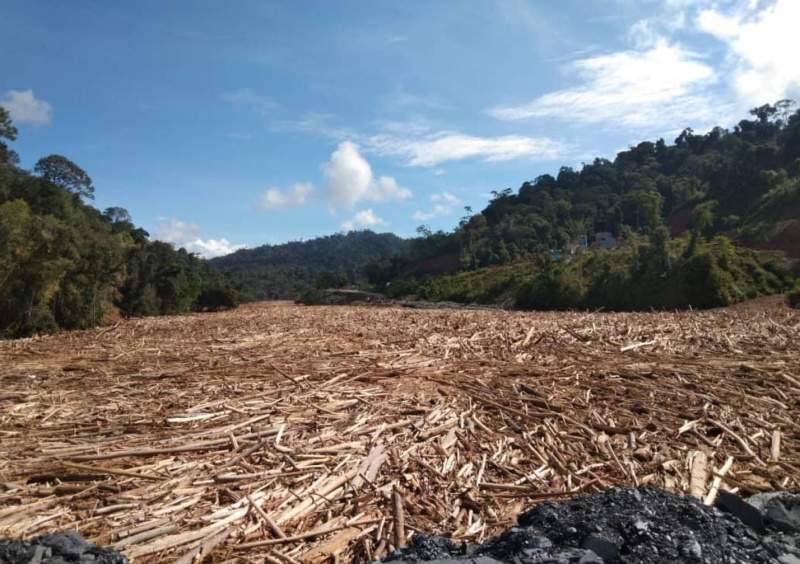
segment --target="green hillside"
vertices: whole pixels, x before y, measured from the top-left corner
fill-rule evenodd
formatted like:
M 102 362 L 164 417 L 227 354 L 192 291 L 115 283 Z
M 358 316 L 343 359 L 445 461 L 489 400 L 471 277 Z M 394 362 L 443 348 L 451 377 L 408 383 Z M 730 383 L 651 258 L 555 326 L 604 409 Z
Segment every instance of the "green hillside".
M 294 299 L 317 287 L 330 287 L 362 284 L 366 281 L 365 268 L 367 264 L 394 254 L 404 252 L 407 247 L 406 241 L 390 233 L 377 234 L 369 230 L 357 231 L 276 245 L 265 245 L 251 249 L 243 249 L 229 255 L 212 259 L 210 263 L 231 277 L 251 299 Z
M 235 305 L 237 297 L 229 281 L 200 258 L 161 242 L 150 241 L 148 233 L 133 224 L 126 210 L 114 207 L 101 211 L 88 204 L 94 197 L 94 187 L 90 176 L 74 163 L 60 155 L 50 155 L 39 160 L 32 174 L 18 167 L 18 156 L 6 143 L 15 139 L 17 132 L 5 110 L 0 106 L 0 337 L 17 337 L 61 328 L 74 329 L 91 327 L 120 315 L 129 316 L 168 314 Z
M 800 260 L 800 111 L 793 111 L 793 102 L 783 101 L 753 109 L 750 118 L 743 120 L 731 131 L 719 127 L 701 136 L 685 129 L 671 145 L 662 140 L 644 142 L 618 154 L 614 160 L 597 159 L 577 170 L 563 166 L 556 176 L 544 175 L 522 184 L 518 191 L 500 190 L 482 212 L 465 216 L 454 231 L 430 233 L 411 242 L 408 251 L 371 264 L 368 269 L 373 286 L 393 294 L 466 301 L 505 301 L 524 307 L 610 307 L 621 309 L 656 307 L 713 307 L 758 295 L 782 291 L 791 278 L 780 259 Z M 559 298 L 543 299 L 547 292 L 569 287 L 574 290 Z M 750 249 L 772 250 L 776 255 L 759 254 Z

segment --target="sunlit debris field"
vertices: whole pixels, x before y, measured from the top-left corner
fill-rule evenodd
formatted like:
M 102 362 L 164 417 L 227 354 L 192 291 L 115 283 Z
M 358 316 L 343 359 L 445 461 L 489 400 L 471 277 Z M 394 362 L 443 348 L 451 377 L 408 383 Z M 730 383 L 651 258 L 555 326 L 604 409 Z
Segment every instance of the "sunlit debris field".
M 76 529 L 94 543 L 116 547 L 137 561 L 255 560 L 320 562 L 329 558 L 371 560 L 393 549 L 398 528 L 406 539 L 420 531 L 441 533 L 478 542 L 510 525 L 523 507 L 625 484 L 648 484 L 712 499 L 719 488 L 748 493 L 800 489 L 800 314 L 772 300 L 761 306 L 702 312 L 614 314 L 401 309 L 374 307 L 305 307 L 282 303 L 253 304 L 229 312 L 131 320 L 95 330 L 0 343 L 0 535 L 26 538 L 52 530 Z M 403 505 L 402 521 L 392 502 Z

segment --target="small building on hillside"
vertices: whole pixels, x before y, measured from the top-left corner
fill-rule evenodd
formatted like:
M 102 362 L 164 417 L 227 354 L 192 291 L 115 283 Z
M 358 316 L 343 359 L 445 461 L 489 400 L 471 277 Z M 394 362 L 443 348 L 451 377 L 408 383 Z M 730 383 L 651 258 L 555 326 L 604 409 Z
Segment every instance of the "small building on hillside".
M 604 231 L 595 233 L 595 237 L 594 246 L 601 249 L 613 249 L 617 247 L 618 243 L 616 237 L 610 232 Z
M 588 248 L 588 236 L 585 234 L 570 241 L 567 247 L 569 254 L 578 254 L 584 251 Z

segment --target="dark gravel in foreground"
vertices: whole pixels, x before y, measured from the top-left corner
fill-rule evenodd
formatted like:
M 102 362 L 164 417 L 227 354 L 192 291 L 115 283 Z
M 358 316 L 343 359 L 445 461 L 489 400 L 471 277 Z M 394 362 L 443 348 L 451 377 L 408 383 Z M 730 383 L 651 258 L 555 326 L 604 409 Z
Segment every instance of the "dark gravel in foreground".
M 480 564 L 503 562 L 518 564 L 583 564 L 691 562 L 700 563 L 761 563 L 800 564 L 800 495 L 782 493 L 757 495 L 746 502 L 731 493 L 721 495 L 716 507 L 707 507 L 693 498 L 649 488 L 613 488 L 602 493 L 560 502 L 543 503 L 521 514 L 517 526 L 479 545 L 457 545 L 444 538 L 421 535 L 415 536 L 410 546 L 390 555 L 383 561 L 394 563 L 442 563 L 473 562 Z
M 11 540 L 0 540 L 0 564 L 64 564 L 71 563 L 114 564 L 125 564 L 129 561 L 121 554 L 111 549 L 101 548 L 86 542 L 79 533 L 71 531 L 60 533 L 48 534 L 27 541 Z
M 443 537 L 416 535 L 409 546 L 388 556 L 383 562 L 394 564 L 457 564 L 471 562 L 478 564 L 511 563 L 515 564 L 712 563 L 800 564 L 800 495 L 779 492 L 756 495 L 746 501 L 732 494 L 721 492 L 716 507 L 706 507 L 693 498 L 650 488 L 613 488 L 602 493 L 560 502 L 542 503 L 518 516 L 518 525 L 479 545 L 458 545 Z M 128 559 L 116 551 L 89 544 L 75 531 L 40 536 L 29 541 L 0 540 L 0 564 L 65 564 L 69 563 L 126 564 Z

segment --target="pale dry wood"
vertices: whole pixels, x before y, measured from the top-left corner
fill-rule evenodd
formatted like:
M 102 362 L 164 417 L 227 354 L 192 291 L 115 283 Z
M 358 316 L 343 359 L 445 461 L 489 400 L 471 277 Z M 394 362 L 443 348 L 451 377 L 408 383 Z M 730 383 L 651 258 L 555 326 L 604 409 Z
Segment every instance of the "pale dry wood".
M 689 490 L 691 495 L 701 500 L 704 498 L 705 489 L 707 480 L 707 466 L 708 458 L 705 452 L 701 451 L 694 451 L 691 455 L 690 486 Z
M 777 429 L 773 431 L 771 442 L 771 447 L 770 451 L 771 455 L 771 462 L 777 462 L 780 460 L 781 444 L 781 431 Z
M 288 304 L 252 304 L 233 312 L 122 321 L 111 330 L 64 333 L 0 344 L 0 534 L 31 536 L 49 529 L 74 527 L 99 544 L 124 543 L 121 550 L 141 561 L 230 561 L 232 557 L 294 564 L 307 554 L 360 563 L 382 556 L 394 545 L 393 491 L 403 491 L 404 530 L 446 533 L 458 540 L 477 541 L 513 524 L 519 509 L 542 501 L 562 499 L 620 484 L 643 484 L 715 497 L 725 478 L 741 493 L 800 488 L 800 420 L 793 379 L 800 373 L 800 314 L 783 307 L 738 308 L 702 312 L 608 314 L 396 309 L 352 307 L 303 308 Z M 701 489 L 697 478 L 700 450 L 723 465 Z
M 396 488 L 392 493 L 393 522 L 394 540 L 395 549 L 399 549 L 405 547 L 405 522 L 403 498 L 400 492 Z
M 704 505 L 713 505 L 723 480 L 726 475 L 732 466 L 734 460 L 732 456 L 729 456 L 723 465 L 718 470 L 714 472 L 714 478 L 710 489 L 704 500 Z

